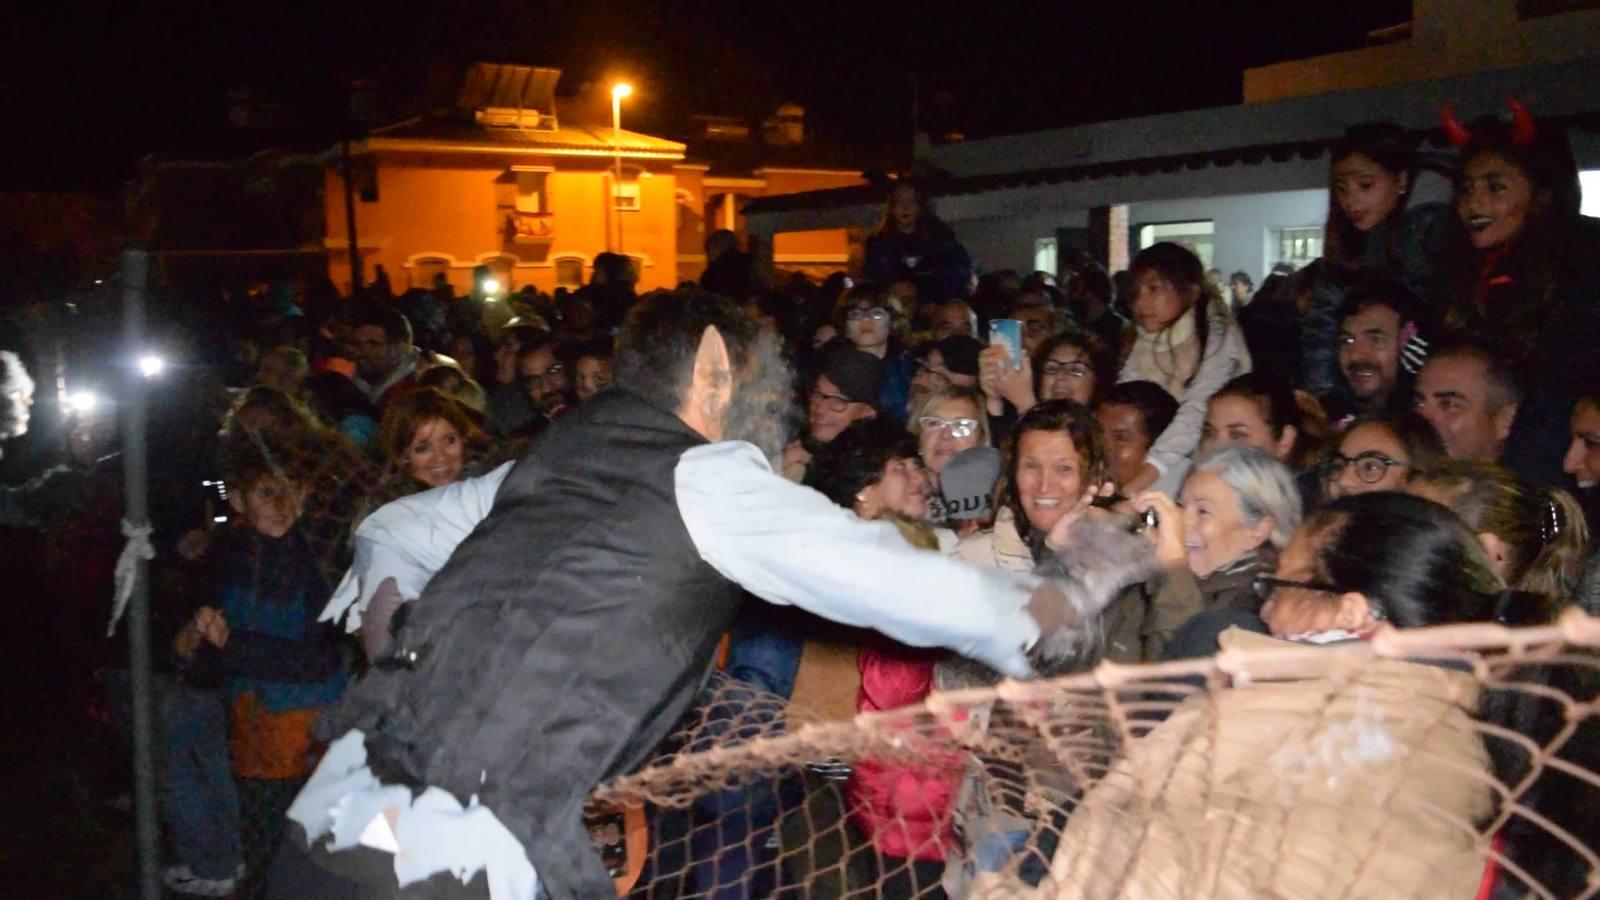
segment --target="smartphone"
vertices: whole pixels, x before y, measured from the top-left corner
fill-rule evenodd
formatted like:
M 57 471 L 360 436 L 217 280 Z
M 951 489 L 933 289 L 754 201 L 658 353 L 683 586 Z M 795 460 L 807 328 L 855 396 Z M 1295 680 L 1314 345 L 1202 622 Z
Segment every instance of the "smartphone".
M 1022 339 L 1023 323 L 1018 319 L 995 319 L 990 322 L 990 344 L 1005 347 L 1012 369 L 1018 370 L 1022 369 L 1023 351 Z

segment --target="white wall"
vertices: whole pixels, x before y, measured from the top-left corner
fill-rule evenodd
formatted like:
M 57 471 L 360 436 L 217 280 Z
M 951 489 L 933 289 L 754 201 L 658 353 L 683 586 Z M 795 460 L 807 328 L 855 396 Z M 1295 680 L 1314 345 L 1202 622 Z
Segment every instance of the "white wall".
M 1082 228 L 1088 225 L 1088 215 L 1085 209 L 1019 215 L 1005 218 L 961 221 L 950 223 L 958 238 L 971 256 L 979 273 L 1010 269 L 1022 274 L 1031 273 L 1034 268 L 1034 243 L 1035 239 L 1055 237 L 1057 228 Z
M 1135 228 L 1142 224 L 1209 219 L 1215 223 L 1214 248 L 1214 266 L 1225 273 L 1241 270 L 1247 272 L 1259 285 L 1274 260 L 1271 229 L 1287 227 L 1320 226 L 1326 221 L 1328 193 L 1324 190 L 1301 190 L 1260 194 L 1157 201 L 1131 204 L 1129 208 L 1129 225 Z M 1130 252 L 1137 252 L 1137 246 L 1130 246 Z

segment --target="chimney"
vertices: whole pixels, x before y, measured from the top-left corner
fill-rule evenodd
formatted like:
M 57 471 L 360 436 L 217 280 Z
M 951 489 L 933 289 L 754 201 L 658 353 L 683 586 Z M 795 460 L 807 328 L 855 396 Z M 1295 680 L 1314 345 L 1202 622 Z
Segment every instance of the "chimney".
M 796 104 L 790 103 L 779 107 L 777 111 L 763 122 L 762 130 L 764 142 L 771 146 L 793 146 L 803 143 L 805 134 L 804 125 L 804 108 Z

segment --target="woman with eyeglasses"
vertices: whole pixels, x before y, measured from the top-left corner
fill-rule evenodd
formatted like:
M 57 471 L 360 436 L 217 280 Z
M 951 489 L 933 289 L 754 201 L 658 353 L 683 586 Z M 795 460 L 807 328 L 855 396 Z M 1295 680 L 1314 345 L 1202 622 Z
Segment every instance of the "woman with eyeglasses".
M 1203 626 L 1189 623 L 1206 613 L 1209 621 L 1251 625 L 1261 606 L 1255 579 L 1271 571 L 1302 519 L 1301 496 L 1292 471 L 1259 447 L 1224 446 L 1200 457 L 1186 478 L 1177 502 L 1157 491 L 1142 493 L 1131 501 L 1138 512 L 1155 515 L 1155 526 L 1146 529 L 1164 570 L 1140 588 L 1141 601 L 1131 601 L 1123 617 L 1135 619 L 1135 630 L 1108 635 L 1107 656 L 1121 663 L 1210 654 L 1216 650 L 1214 638 L 1208 645 Z
M 1333 499 L 1365 493 L 1402 490 L 1412 472 L 1433 466 L 1446 458 L 1443 446 L 1433 428 L 1425 421 L 1412 414 L 1399 419 L 1373 418 L 1358 421 L 1345 431 L 1335 452 L 1324 460 L 1322 471 L 1327 497 Z
M 906 417 L 908 399 L 915 370 L 915 363 L 905 349 L 906 317 L 899 301 L 884 288 L 875 284 L 863 283 L 846 292 L 835 307 L 834 325 L 857 349 L 874 356 L 883 362 L 883 381 L 878 407 L 881 413 L 897 421 Z
M 1166 896 L 1178 885 L 1204 885 L 1210 897 L 1450 897 L 1529 896 L 1524 874 L 1543 887 L 1538 896 L 1581 896 L 1590 869 L 1578 852 L 1553 836 L 1552 823 L 1588 847 L 1600 832 L 1600 809 L 1594 786 L 1551 769 L 1533 770 L 1526 739 L 1547 747 L 1567 728 L 1579 729 L 1552 754 L 1591 772 L 1600 763 L 1594 716 L 1574 716 L 1540 689 L 1555 689 L 1584 705 L 1596 695 L 1590 668 L 1568 664 L 1495 671 L 1497 689 L 1486 690 L 1470 668 L 1456 662 L 1369 658 L 1309 649 L 1287 666 L 1284 655 L 1292 646 L 1361 641 L 1384 623 L 1399 629 L 1495 620 L 1528 598 L 1505 591 L 1473 534 L 1448 510 L 1416 497 L 1390 492 L 1337 499 L 1300 529 L 1280 558 L 1264 613 L 1274 638 L 1230 629 L 1221 642 L 1234 656 L 1232 684 L 1184 701 L 1085 793 L 1067 823 L 1047 877 L 1069 897 Z M 1511 789 L 1520 808 L 1495 834 L 1497 798 L 1491 782 Z M 1272 675 L 1253 670 L 1248 651 L 1278 651 Z M 1491 841 L 1506 865 L 1487 864 Z
M 1115 361 L 1097 337 L 1087 332 L 1073 328 L 1046 338 L 1030 356 L 1024 358 L 1020 369 L 1010 368 L 1004 348 L 995 346 L 985 349 L 980 358 L 980 383 L 986 398 L 986 408 L 994 424 L 997 437 L 1004 439 L 1014 420 L 1040 402 L 1051 400 L 1066 400 L 1091 407 L 1102 392 L 1116 382 Z
M 907 430 L 917 438 L 920 457 L 928 478 L 930 503 L 936 507 L 942 505 L 934 501 L 940 497 L 939 478 L 945 467 L 954 456 L 964 450 L 978 446 L 988 446 L 990 442 L 989 422 L 979 394 L 975 389 L 951 386 L 930 393 L 907 423 Z M 944 518 L 937 508 L 932 516 L 936 522 Z

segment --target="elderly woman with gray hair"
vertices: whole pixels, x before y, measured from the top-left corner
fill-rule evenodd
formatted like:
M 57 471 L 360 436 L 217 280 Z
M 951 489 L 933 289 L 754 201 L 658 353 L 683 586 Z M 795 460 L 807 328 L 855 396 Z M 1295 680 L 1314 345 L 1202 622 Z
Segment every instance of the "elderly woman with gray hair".
M 1302 520 L 1302 505 L 1293 472 L 1271 455 L 1255 447 L 1227 446 L 1201 456 L 1185 480 L 1177 502 L 1160 492 L 1146 492 L 1132 499 L 1134 507 L 1148 518 L 1152 512 L 1156 523 L 1146 529 L 1163 571 L 1118 600 L 1124 614 L 1108 620 L 1108 656 L 1119 661 L 1144 661 L 1215 652 L 1215 633 L 1232 624 L 1264 630 L 1257 617 L 1263 599 L 1257 593 L 1256 578 L 1274 572 L 1278 554 L 1287 544 Z

